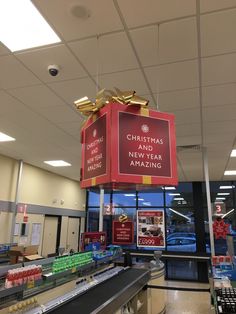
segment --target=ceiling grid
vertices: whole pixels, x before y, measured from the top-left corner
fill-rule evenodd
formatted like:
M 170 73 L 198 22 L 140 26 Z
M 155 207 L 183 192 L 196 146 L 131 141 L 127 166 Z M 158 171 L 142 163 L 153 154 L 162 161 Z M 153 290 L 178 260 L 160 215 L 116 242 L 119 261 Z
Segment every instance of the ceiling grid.
M 80 129 L 83 119 L 76 111 L 73 105 L 74 100 L 84 96 L 95 98 L 98 87 L 111 89 L 115 86 L 122 89 L 135 89 L 137 94 L 150 100 L 150 108 L 157 108 L 157 103 L 161 111 L 173 112 L 176 116 L 177 144 L 181 146 L 192 145 L 204 145 L 208 151 L 210 180 L 235 180 L 236 176 L 224 177 L 224 170 L 233 170 L 236 166 L 236 161 L 229 157 L 232 148 L 236 148 L 236 40 L 233 32 L 236 27 L 236 9 L 235 0 L 128 0 L 100 0 L 99 2 L 91 0 L 32 0 L 35 5 L 61 39 L 61 43 L 13 53 L 0 43 L 0 130 L 18 139 L 13 143 L 0 143 L 0 154 L 22 159 L 34 165 L 79 181 L 80 171 Z M 178 151 L 178 168 L 180 181 L 192 181 L 203 180 L 201 151 L 185 150 Z M 52 168 L 42 162 L 54 157 L 70 162 L 72 166 L 66 169 Z M 90 16 L 81 18 L 74 16 L 73 9 L 78 5 L 88 10 Z M 60 68 L 59 76 L 51 77 L 47 71 L 48 64 L 58 64 Z M 97 49 L 97 36 L 99 40 L 99 60 Z

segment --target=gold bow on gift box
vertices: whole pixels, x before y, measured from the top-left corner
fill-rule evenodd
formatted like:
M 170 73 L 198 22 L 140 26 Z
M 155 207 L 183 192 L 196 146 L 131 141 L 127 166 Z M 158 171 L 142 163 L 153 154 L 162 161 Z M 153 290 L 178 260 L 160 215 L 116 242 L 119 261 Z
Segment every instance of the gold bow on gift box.
M 133 105 L 145 107 L 147 106 L 149 101 L 139 96 L 135 95 L 135 91 L 121 91 L 117 88 L 115 88 L 115 91 L 102 89 L 102 90 L 98 92 L 95 102 L 90 101 L 87 96 L 75 101 L 74 103 L 77 109 L 83 114 L 88 116 L 89 115 L 96 113 L 98 111 L 107 104 L 107 103 L 116 101 L 122 104 L 129 105 Z

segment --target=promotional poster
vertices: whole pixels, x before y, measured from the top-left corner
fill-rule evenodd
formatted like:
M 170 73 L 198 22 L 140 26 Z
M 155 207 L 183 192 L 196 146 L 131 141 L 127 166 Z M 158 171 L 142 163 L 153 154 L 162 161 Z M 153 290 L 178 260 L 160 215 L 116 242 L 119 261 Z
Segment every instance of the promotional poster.
M 112 236 L 112 242 L 113 244 L 117 244 L 124 245 L 133 244 L 134 240 L 134 223 L 131 221 L 122 222 L 118 220 L 117 221 L 113 221 Z
M 106 247 L 106 232 L 85 232 L 81 234 L 81 250 L 83 251 L 94 250 L 105 249 Z
M 164 210 L 138 210 L 137 213 L 137 246 L 140 247 L 165 248 L 165 229 Z

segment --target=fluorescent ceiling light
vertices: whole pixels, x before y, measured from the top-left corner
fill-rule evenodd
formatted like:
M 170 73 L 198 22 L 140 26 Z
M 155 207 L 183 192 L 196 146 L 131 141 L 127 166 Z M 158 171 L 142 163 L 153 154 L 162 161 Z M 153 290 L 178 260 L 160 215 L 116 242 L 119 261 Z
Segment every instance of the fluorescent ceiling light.
M 185 199 L 180 197 L 179 199 L 178 197 L 176 198 L 172 199 L 177 201 L 178 200 L 183 200 Z
M 46 45 L 56 43 L 61 41 L 60 39 L 30 0 L 0 0 L 0 41 L 12 51 L 17 51 Z
M 169 193 L 170 196 L 180 196 L 180 193 Z
M 218 195 L 221 196 L 219 195 L 223 196 L 230 195 L 230 193 L 217 193 L 217 195 Z
M 190 222 L 191 222 L 191 218 L 190 218 L 187 216 L 182 214 L 177 211 L 172 209 L 173 208 L 169 208 L 169 210 L 182 217 L 186 219 Z
M 169 186 L 162 188 L 165 190 L 175 190 L 177 188 L 173 187 L 167 187 Z
M 236 157 L 236 149 L 233 149 L 230 156 L 232 157 Z
M 234 209 L 231 210 L 222 216 L 222 218 L 224 218 L 228 215 L 234 211 Z
M 219 189 L 233 189 L 235 187 L 231 185 L 229 186 L 220 186 Z
M 50 161 L 45 161 L 43 162 L 49 165 L 55 167 L 62 167 L 71 166 L 71 164 L 62 160 L 54 160 Z
M 123 194 L 128 197 L 133 197 L 137 195 L 134 194 Z
M 224 172 L 224 175 L 236 175 L 236 170 L 228 170 Z
M 138 198 L 139 201 L 144 201 L 144 199 L 142 198 Z
M 0 142 L 1 142 L 15 141 L 15 138 L 8 136 L 8 135 L 1 132 L 0 133 Z
M 225 200 L 225 197 L 216 197 L 216 200 Z

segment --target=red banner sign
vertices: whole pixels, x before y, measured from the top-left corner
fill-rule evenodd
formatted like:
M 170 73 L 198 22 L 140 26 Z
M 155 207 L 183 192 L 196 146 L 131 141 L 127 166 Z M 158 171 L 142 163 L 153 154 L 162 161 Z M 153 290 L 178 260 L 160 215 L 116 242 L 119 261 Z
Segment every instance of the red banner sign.
M 88 119 L 82 131 L 82 168 L 81 187 L 89 187 L 99 185 L 111 188 L 128 186 L 137 184 L 142 185 L 177 185 L 176 150 L 174 119 L 173 114 L 163 113 L 134 106 L 128 106 L 117 103 L 110 103 L 104 107 L 95 115 Z
M 106 157 L 107 159 L 106 152 L 106 115 L 103 115 L 93 123 L 84 130 L 85 141 L 84 152 L 83 167 L 84 171 L 83 176 L 85 180 L 100 176 L 106 174 L 107 169 L 106 168 Z
M 134 225 L 132 221 L 121 222 L 119 221 L 113 221 L 112 236 L 112 243 L 115 244 L 124 245 L 133 244 L 134 240 Z
M 147 117 L 140 116 L 123 112 L 119 112 L 119 173 L 122 174 L 141 175 L 146 176 L 167 177 L 171 177 L 171 161 L 169 131 L 169 121 Z
M 165 248 L 165 230 L 164 211 L 162 210 L 138 210 L 137 213 L 137 247 L 142 247 Z

